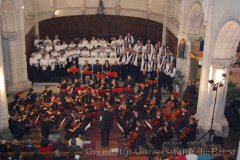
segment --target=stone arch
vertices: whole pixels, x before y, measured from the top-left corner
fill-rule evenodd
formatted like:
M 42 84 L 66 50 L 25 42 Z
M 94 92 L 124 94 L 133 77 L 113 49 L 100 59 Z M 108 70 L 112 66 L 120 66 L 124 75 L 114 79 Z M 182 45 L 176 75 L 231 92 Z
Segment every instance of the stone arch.
M 215 45 L 213 58 L 216 59 L 230 59 L 236 55 L 236 51 L 240 40 L 240 20 L 236 19 L 238 18 L 232 17 L 231 16 L 227 18 L 229 19 L 225 19 L 225 23 L 220 27 L 218 34 L 216 37 L 216 41 Z
M 0 26 L 1 32 L 16 32 L 15 25 L 15 21 L 14 6 L 10 0 L 4 0 L 2 3 L 0 10 L 0 16 L 2 20 L 1 27 Z
M 197 2 L 198 3 L 194 3 L 191 8 L 190 13 L 187 20 L 187 28 L 186 32 L 190 35 L 194 35 L 193 36 L 202 34 L 202 30 L 201 30 L 203 27 L 204 16 L 203 9 L 201 4 Z
M 214 53 L 213 58 L 216 59 L 229 59 L 235 56 L 240 39 L 240 21 L 234 18 L 230 18 L 225 24 L 221 26 L 221 28 L 218 33 L 215 45 Z

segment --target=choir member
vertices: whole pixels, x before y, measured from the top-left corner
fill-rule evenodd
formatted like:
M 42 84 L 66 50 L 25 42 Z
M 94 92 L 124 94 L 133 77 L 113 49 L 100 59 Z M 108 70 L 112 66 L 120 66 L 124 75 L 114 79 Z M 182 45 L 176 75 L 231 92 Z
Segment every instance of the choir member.
M 68 46 L 72 51 L 76 46 L 76 45 L 73 40 L 71 40 L 69 45 Z
M 126 41 L 131 45 L 135 44 L 134 43 L 134 37 L 130 34 L 132 33 L 127 33 L 127 35 L 126 35 L 124 40 L 128 40 Z
M 50 42 L 48 42 L 45 48 L 46 52 L 48 52 L 48 53 L 52 51 L 53 48 Z
M 53 44 L 54 48 L 60 40 L 57 34 L 54 36 Z
M 90 54 L 87 48 L 88 47 L 84 47 L 82 53 L 82 57 L 87 58 L 91 57 L 90 56 Z
M 68 46 L 65 41 L 62 41 L 62 50 L 66 51 L 65 50 L 69 47 Z
M 72 51 L 73 53 L 73 58 L 76 62 L 78 65 L 78 60 L 80 56 L 81 52 L 77 46 L 76 46 L 74 50 Z
M 119 57 L 119 61 L 121 73 L 121 76 L 120 76 L 122 80 L 125 80 L 128 72 L 127 69 L 127 65 L 128 61 L 127 52 L 125 51 L 123 51 L 123 54 Z
M 35 36 L 34 45 L 36 49 L 38 47 L 40 42 L 42 42 L 42 40 L 41 40 L 39 35 L 37 35 Z
M 117 54 L 115 50 L 115 48 L 111 48 L 110 57 L 111 58 L 117 58 Z
M 98 56 L 97 51 L 96 53 L 96 48 L 94 47 L 91 52 L 91 57 L 93 58 L 97 58 Z
M 49 42 L 51 46 L 52 45 L 52 41 L 50 40 L 48 34 L 45 38 L 45 40 L 43 42 L 43 46 L 47 46 L 47 45 Z
M 168 65 L 166 60 L 165 58 L 160 66 L 160 74 L 159 83 L 159 87 L 164 89 L 165 90 L 166 90 L 167 82 L 167 72 L 169 68 L 169 63 Z
M 42 75 L 41 78 L 42 76 L 42 80 L 46 81 L 48 78 L 48 74 L 49 60 L 46 58 L 47 56 L 45 53 L 40 61 L 40 63 Z
M 61 73 L 58 73 L 62 76 L 66 75 L 65 74 L 66 67 L 67 63 L 67 60 L 65 56 L 63 51 L 62 51 L 58 60 L 59 72 Z
M 39 67 L 39 62 L 35 54 L 36 53 L 32 53 L 30 59 L 29 58 L 30 72 L 30 76 L 32 81 L 35 82 L 37 80 Z
M 58 41 L 56 45 L 54 47 L 57 52 L 61 52 L 59 51 L 63 50 L 62 46 L 60 41 Z
M 122 35 L 119 35 L 118 40 L 117 40 L 120 47 L 122 47 L 123 43 L 124 45 L 124 39 L 123 41 Z
M 71 63 L 73 58 L 73 52 L 70 47 L 68 47 L 66 52 L 65 53 L 66 59 L 67 57 L 68 67 Z
M 84 47 L 83 41 L 80 39 L 78 45 L 79 50 L 82 51 Z
M 106 54 L 105 58 L 109 58 L 110 57 L 111 49 L 109 44 L 108 44 L 105 50 L 105 54 Z
M 122 53 L 122 50 L 119 44 L 117 43 L 116 42 L 116 47 L 115 48 L 118 59 Z

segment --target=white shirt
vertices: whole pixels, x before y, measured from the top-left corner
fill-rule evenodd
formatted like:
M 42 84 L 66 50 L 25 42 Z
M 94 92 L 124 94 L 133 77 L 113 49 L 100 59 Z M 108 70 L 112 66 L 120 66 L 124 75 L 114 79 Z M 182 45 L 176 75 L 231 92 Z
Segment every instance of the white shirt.
M 85 46 L 84 45 L 83 43 L 78 43 L 78 48 L 81 49 Z
M 43 59 L 43 57 L 40 61 L 40 66 L 41 66 L 43 71 L 46 71 L 48 66 L 49 66 L 49 62 L 47 58 Z
M 116 58 L 117 56 L 116 52 L 114 51 L 115 52 L 110 52 L 110 58 Z
M 47 52 L 48 52 L 52 51 L 53 47 L 51 46 L 46 46 L 46 48 L 45 48 Z
M 141 71 L 146 70 L 144 71 L 150 72 L 151 70 L 151 64 L 148 62 L 144 62 L 144 60 L 141 64 Z
M 55 58 L 57 58 L 59 56 L 58 52 L 54 51 L 56 52 L 51 52 L 51 55 Z
M 60 56 L 58 60 L 58 65 L 59 63 L 60 68 L 65 68 L 66 63 L 67 65 L 66 57 L 64 56 Z
M 97 52 L 96 51 L 92 51 L 91 54 L 91 55 L 92 58 L 96 58 L 97 56 Z
M 58 41 L 61 41 L 58 39 L 54 39 L 53 42 L 53 46 L 56 46 Z
M 74 43 L 70 43 L 69 46 L 71 48 L 75 48 L 76 44 Z
M 108 55 L 104 52 L 100 52 L 99 54 L 99 58 L 106 58 L 107 56 Z
M 117 42 L 120 46 L 124 44 L 124 40 L 122 39 L 118 39 Z
M 57 60 L 54 58 L 50 58 L 49 60 L 49 64 L 51 68 L 51 71 L 54 71 L 57 64 Z
M 71 52 L 73 52 L 73 58 L 76 58 L 80 56 L 80 50 L 78 48 L 77 50 L 75 49 Z
M 40 42 L 41 42 L 43 41 L 39 39 L 35 39 L 34 42 L 34 46 L 37 47 Z
M 39 53 L 36 53 L 35 57 L 36 57 L 39 62 L 42 57 L 42 54 L 38 52 Z
M 62 44 L 62 50 L 64 50 L 69 46 L 67 44 Z
M 94 46 L 96 45 L 97 41 L 95 40 L 91 40 L 91 45 Z
M 90 55 L 89 51 L 82 51 L 82 57 L 89 57 Z
M 71 51 L 66 51 L 66 55 L 65 53 L 66 58 L 68 58 L 69 62 L 72 62 L 73 52 Z
M 57 52 L 60 52 L 58 51 L 63 50 L 63 46 L 61 45 L 57 45 L 54 47 Z
M 89 44 L 88 42 L 87 47 L 90 51 L 93 47 L 94 46 L 90 43 Z
M 43 45 L 46 46 L 47 46 L 47 45 L 49 42 L 51 46 L 52 45 L 52 41 L 50 39 L 46 39 L 43 41 Z
M 117 40 L 113 40 L 112 42 L 111 40 L 111 46 L 114 47 L 115 47 L 116 43 L 118 43 L 118 41 Z
M 174 67 L 169 67 L 167 71 L 167 75 L 173 78 L 174 76 L 175 78 L 176 72 L 176 68 Z
M 30 66 L 33 66 L 38 67 L 39 63 L 38 64 L 38 60 L 36 56 L 34 57 L 30 57 L 29 62 Z

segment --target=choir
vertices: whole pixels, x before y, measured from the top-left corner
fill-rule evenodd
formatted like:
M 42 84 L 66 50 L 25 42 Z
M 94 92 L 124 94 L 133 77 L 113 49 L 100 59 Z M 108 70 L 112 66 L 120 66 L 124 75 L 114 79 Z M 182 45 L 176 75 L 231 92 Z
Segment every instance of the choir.
M 96 38 L 93 36 L 90 41 L 85 38 L 79 40 L 78 42 L 72 41 L 68 44 L 60 40 L 58 35 L 55 35 L 53 42 L 47 35 L 43 41 L 38 35 L 34 41 L 34 45 L 36 52 L 33 53 L 29 59 L 30 73 L 30 78 L 33 82 L 40 81 L 48 81 L 50 77 L 56 76 L 63 77 L 67 76 L 71 79 L 71 75 L 68 71 L 73 65 L 79 68 L 78 76 L 85 84 L 85 77 L 92 79 L 92 76 L 86 76 L 79 71 L 85 70 L 83 62 L 88 59 L 90 63 L 88 67 L 87 71 L 93 71 L 94 75 L 100 70 L 104 71 L 106 68 L 105 64 L 111 62 L 104 73 L 111 71 L 112 72 L 117 71 L 119 75 L 120 80 L 123 81 L 126 79 L 127 75 L 131 75 L 135 81 L 140 83 L 149 80 L 157 80 L 161 88 L 172 92 L 173 88 L 172 84 L 176 73 L 175 63 L 176 64 L 175 54 L 172 53 L 168 47 L 164 45 L 159 41 L 154 45 L 151 40 L 147 40 L 146 45 L 140 40 L 135 41 L 131 33 L 127 33 L 124 39 L 121 35 L 118 37 L 113 36 L 110 41 L 103 38 Z M 99 60 L 104 59 L 109 62 L 99 65 L 95 71 L 93 66 L 96 65 L 89 60 L 92 58 Z

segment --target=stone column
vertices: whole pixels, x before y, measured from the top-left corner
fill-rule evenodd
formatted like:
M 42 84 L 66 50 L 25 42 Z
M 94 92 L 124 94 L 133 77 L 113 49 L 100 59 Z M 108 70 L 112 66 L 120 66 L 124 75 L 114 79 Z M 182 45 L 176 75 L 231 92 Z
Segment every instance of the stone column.
M 214 13 L 214 1 L 208 1 L 208 15 L 205 24 L 206 24 L 205 33 L 205 38 L 204 55 L 202 59 L 202 65 L 200 83 L 198 101 L 197 111 L 197 115 L 196 115 L 199 120 L 199 128 L 203 128 L 206 132 L 209 128 L 210 129 L 212 113 L 214 104 L 215 92 L 213 92 L 211 87 L 208 82 L 208 80 L 212 79 L 216 81 L 217 79 L 218 81 L 220 72 L 225 72 L 226 73 L 228 72 L 228 68 L 226 64 L 219 64 L 218 62 L 214 62 L 213 58 L 213 54 L 215 46 L 215 41 L 212 36 L 214 32 L 213 29 L 212 24 L 212 20 Z M 218 93 L 215 113 L 213 127 L 217 135 L 226 137 L 228 133 L 228 130 L 225 117 L 223 113 L 225 106 L 225 98 L 227 82 L 225 80 L 225 87 L 219 89 Z
M 39 35 L 39 21 L 38 8 L 38 4 L 37 0 L 34 0 L 34 6 L 35 14 L 34 12 L 35 20 L 35 35 Z
M 162 40 L 162 44 L 166 44 L 166 38 L 167 34 L 166 36 L 167 32 L 167 24 L 168 16 L 167 18 L 168 14 L 168 0 L 165 0 L 164 3 L 164 14 L 163 27 Z
M 8 126 L 8 120 L 9 116 L 8 111 L 8 107 L 6 91 L 5 79 L 4 70 L 3 55 L 2 46 L 1 37 L 1 33 L 0 35 L 0 136 L 5 137 L 3 138 L 8 138 L 9 133 Z
M 25 47 L 25 38 L 24 17 L 24 12 L 22 8 L 23 4 L 23 0 L 18 0 L 17 6 L 15 11 L 16 13 L 16 33 L 3 33 L 4 36 L 6 40 L 5 42 L 5 46 L 2 46 L 5 48 L 4 55 L 4 56 L 8 58 L 9 62 L 7 65 L 10 67 L 10 73 L 8 73 L 11 77 L 10 81 L 10 85 L 8 85 L 7 90 L 10 92 L 16 92 L 20 90 L 29 88 L 31 86 L 31 82 L 28 80 L 27 69 L 26 55 L 25 52 L 26 52 Z

